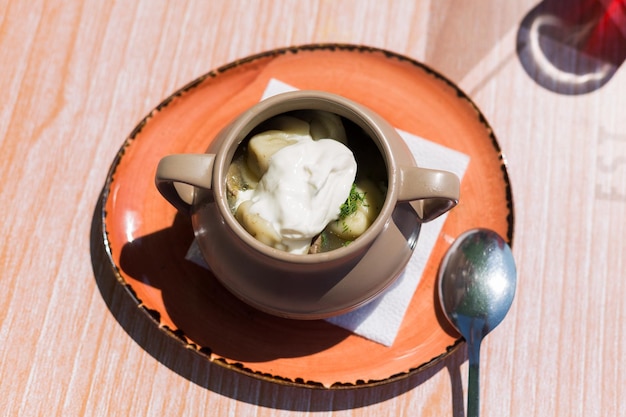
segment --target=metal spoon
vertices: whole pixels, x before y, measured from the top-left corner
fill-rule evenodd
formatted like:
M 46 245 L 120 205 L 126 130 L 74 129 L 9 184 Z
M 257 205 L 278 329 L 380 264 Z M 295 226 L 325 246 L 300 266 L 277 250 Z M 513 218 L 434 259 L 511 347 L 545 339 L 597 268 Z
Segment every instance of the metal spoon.
M 439 275 L 439 297 L 443 311 L 450 322 L 464 338 L 468 346 L 469 370 L 467 412 L 467 417 L 477 417 L 479 413 L 479 368 L 480 346 L 483 338 L 500 323 L 509 310 L 514 297 L 516 286 L 516 266 L 509 246 L 496 232 L 485 229 L 475 229 L 463 233 L 451 246 L 445 256 Z

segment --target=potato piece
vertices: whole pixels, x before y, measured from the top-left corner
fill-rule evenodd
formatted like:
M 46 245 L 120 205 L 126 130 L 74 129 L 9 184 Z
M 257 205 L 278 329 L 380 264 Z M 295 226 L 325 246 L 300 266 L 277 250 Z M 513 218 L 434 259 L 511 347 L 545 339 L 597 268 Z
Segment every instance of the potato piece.
M 288 116 L 280 116 L 271 120 L 268 125 L 271 129 L 255 135 L 250 140 L 248 146 L 248 154 L 247 163 L 249 168 L 254 175 L 260 178 L 267 171 L 270 159 L 274 153 L 287 146 L 295 143 L 304 137 L 310 138 L 309 133 L 309 124 L 297 118 Z
M 378 216 L 384 202 L 384 197 L 382 192 L 371 180 L 359 180 L 356 184 L 356 190 L 362 198 L 356 201 L 356 210 L 350 214 L 329 224 L 328 228 L 336 235 L 341 238 L 347 240 L 353 240 L 365 232 Z

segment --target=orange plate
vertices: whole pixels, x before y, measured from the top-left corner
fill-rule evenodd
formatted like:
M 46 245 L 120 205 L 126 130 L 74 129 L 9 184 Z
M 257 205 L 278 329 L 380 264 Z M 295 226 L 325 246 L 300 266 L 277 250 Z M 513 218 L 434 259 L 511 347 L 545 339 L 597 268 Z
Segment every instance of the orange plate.
M 469 98 L 452 83 L 431 69 L 411 59 L 384 50 L 352 45 L 308 45 L 270 51 L 228 64 L 195 80 L 163 101 L 138 125 L 122 146 L 110 169 L 103 195 L 104 242 L 117 275 L 140 307 L 150 315 L 165 335 L 177 338 L 209 360 L 235 370 L 277 382 L 315 387 L 338 388 L 367 386 L 401 378 L 435 363 L 461 344 L 462 340 L 446 322 L 439 308 L 435 286 L 438 265 L 452 238 L 473 227 L 490 227 L 511 241 L 513 232 L 513 206 L 506 167 L 498 144 L 486 120 Z M 278 318 L 261 313 L 243 304 L 224 289 L 209 272 L 185 260 L 184 256 L 193 239 L 190 221 L 176 212 L 159 194 L 154 185 L 155 168 L 160 158 L 170 153 L 203 152 L 217 132 L 240 113 L 259 101 L 270 78 L 276 78 L 297 88 L 324 90 L 342 95 L 372 108 L 397 127 L 469 155 L 471 159 L 462 184 L 460 204 L 450 213 L 393 346 L 385 347 L 322 321 L 298 321 Z

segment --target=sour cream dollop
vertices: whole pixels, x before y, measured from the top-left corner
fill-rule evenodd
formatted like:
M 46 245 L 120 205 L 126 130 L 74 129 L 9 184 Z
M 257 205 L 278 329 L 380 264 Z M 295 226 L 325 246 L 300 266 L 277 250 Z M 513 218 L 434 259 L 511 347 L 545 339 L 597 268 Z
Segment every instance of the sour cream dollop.
M 284 147 L 271 156 L 267 170 L 263 175 L 255 189 L 238 193 L 237 206 L 248 199 L 251 203 L 246 209 L 251 213 L 257 215 L 271 224 L 280 238 L 279 248 L 292 253 L 303 254 L 308 252 L 312 238 L 321 232 L 330 222 L 338 219 L 341 205 L 346 201 L 356 177 L 357 166 L 353 153 L 347 146 L 333 139 L 324 139 L 314 140 L 309 136 L 303 136 L 295 143 Z

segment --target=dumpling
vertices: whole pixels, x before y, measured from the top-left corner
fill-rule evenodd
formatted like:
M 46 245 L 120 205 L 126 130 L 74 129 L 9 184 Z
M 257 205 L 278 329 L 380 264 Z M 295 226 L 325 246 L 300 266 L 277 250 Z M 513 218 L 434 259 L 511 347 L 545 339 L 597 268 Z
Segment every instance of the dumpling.
M 347 137 L 343 123 L 339 116 L 331 112 L 315 110 L 307 110 L 303 111 L 299 111 L 294 113 L 295 116 L 309 123 L 310 127 L 310 134 L 313 140 L 326 139 L 333 139 L 347 145 Z
M 231 163 L 227 172 L 226 182 L 229 199 L 236 199 L 240 192 L 256 188 L 258 184 L 259 179 L 249 168 L 243 157 L 240 156 Z
M 276 231 L 270 222 L 261 217 L 256 213 L 252 213 L 250 209 L 252 202 L 248 200 L 241 203 L 236 210 L 235 216 L 241 225 L 245 228 L 247 232 L 258 240 L 267 245 L 273 247 L 280 247 L 281 241 L 281 236 Z
M 269 130 L 264 131 L 252 137 L 249 141 L 247 163 L 251 171 L 259 178 L 266 172 L 269 165 L 270 158 L 279 150 L 287 146 L 295 143 L 304 137 L 310 138 L 309 131 L 309 124 L 297 118 L 289 116 L 279 116 L 270 120 L 267 126 Z
M 351 192 L 351 203 L 355 205 L 355 209 L 348 215 L 330 223 L 328 227 L 331 232 L 342 239 L 350 241 L 355 239 L 366 231 L 376 219 L 382 208 L 384 201 L 384 197 L 382 192 L 371 180 L 358 180 L 355 187 L 356 194 Z

